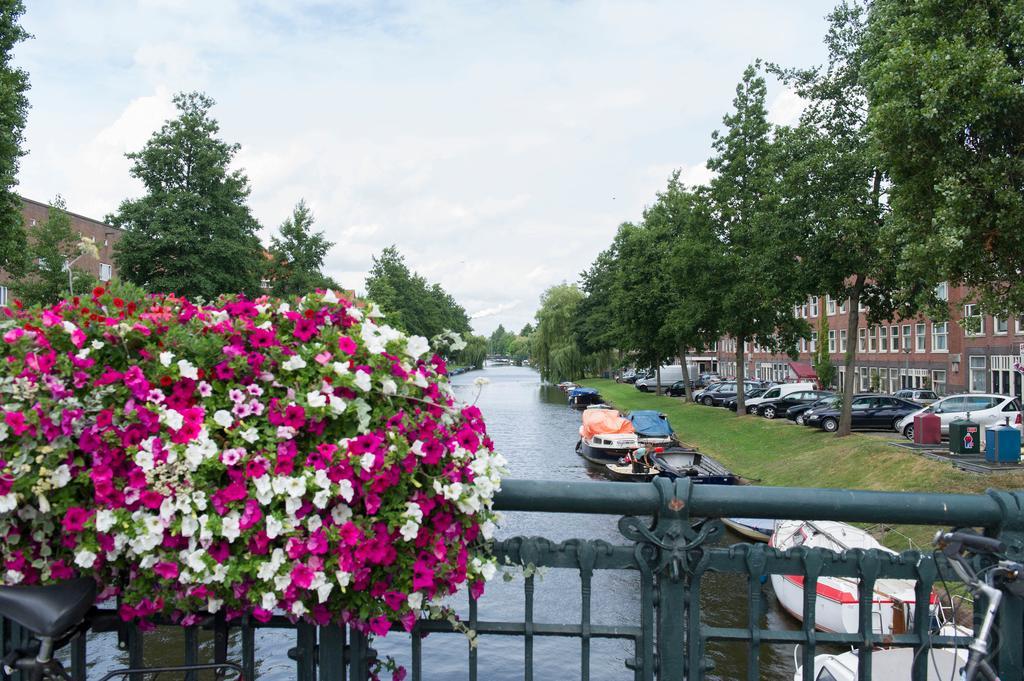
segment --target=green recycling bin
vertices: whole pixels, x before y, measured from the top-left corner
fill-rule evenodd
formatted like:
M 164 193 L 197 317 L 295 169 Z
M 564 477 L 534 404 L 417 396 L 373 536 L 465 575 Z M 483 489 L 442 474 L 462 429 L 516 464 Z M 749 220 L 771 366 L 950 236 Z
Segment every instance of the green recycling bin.
M 951 422 L 949 426 L 949 449 L 952 454 L 980 456 L 984 448 L 984 442 L 979 424 L 970 420 L 969 416 L 964 419 L 959 419 Z

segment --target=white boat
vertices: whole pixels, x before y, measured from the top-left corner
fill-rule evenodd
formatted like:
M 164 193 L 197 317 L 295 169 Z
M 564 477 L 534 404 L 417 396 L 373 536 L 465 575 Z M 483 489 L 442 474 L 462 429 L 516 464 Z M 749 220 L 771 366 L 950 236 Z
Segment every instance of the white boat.
M 631 423 L 614 409 L 585 409 L 582 414 L 582 424 L 580 428 L 580 438 L 576 448 L 577 453 L 590 462 L 600 466 L 608 464 L 618 464 L 621 459 L 638 448 L 638 439 Z
M 882 650 L 873 650 L 871 656 L 871 676 L 875 679 L 909 679 L 915 652 L 913 648 L 891 648 Z M 854 681 L 858 679 L 859 658 L 858 651 L 854 650 L 838 655 L 824 654 L 815 656 L 813 679 L 823 681 Z M 966 648 L 934 648 L 929 651 L 929 657 L 927 677 L 928 681 L 946 681 L 959 677 L 959 670 L 967 662 L 968 652 Z M 801 664 L 797 666 L 793 681 L 802 681 L 803 677 Z
M 774 526 L 776 521 L 770 519 L 750 518 L 730 518 L 724 517 L 720 519 L 726 526 L 734 532 L 744 537 L 754 541 L 765 542 L 769 541 L 774 531 Z
M 865 531 L 844 523 L 832 521 L 801 521 L 785 520 L 777 522 L 769 545 L 782 550 L 802 546 L 827 549 L 839 553 L 852 549 L 877 549 L 893 554 L 897 553 L 883 546 Z M 854 578 L 829 576 L 820 576 L 817 583 L 817 596 L 815 600 L 815 627 L 823 631 L 841 633 L 859 633 L 858 579 Z M 912 626 L 915 604 L 915 581 L 908 579 L 881 578 L 876 581 L 872 601 L 872 632 L 884 636 L 909 632 Z M 776 596 L 781 606 L 795 618 L 802 621 L 804 585 L 804 576 L 771 574 L 771 580 Z M 930 605 L 937 603 L 936 596 L 932 594 Z

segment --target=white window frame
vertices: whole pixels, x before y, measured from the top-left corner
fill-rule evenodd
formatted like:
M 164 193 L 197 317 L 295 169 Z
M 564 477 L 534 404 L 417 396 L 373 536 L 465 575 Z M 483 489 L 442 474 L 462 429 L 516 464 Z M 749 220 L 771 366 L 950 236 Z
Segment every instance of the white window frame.
M 839 310 L 840 314 L 844 314 L 847 312 L 848 306 L 848 302 L 849 301 L 845 300 L 841 303 Z
M 811 337 L 809 343 L 809 352 L 813 353 L 816 352 L 818 336 L 818 333 L 815 331 L 811 331 Z
M 908 324 L 903 324 L 902 331 L 903 339 L 901 345 L 901 349 L 905 352 L 913 347 L 912 340 L 912 325 Z
M 9 296 L 9 290 L 7 286 L 0 285 L 0 306 L 5 306 L 8 304 Z
M 932 353 L 948 352 L 948 328 L 949 322 L 936 323 L 932 322 Z M 941 344 L 939 341 L 941 338 Z
M 968 390 L 972 393 L 983 393 L 987 392 L 988 386 L 988 364 L 986 355 L 971 355 L 968 359 Z M 975 378 L 980 376 L 981 382 L 980 386 L 975 386 Z
M 830 354 L 836 353 L 837 341 L 837 337 L 836 330 L 832 330 L 830 329 L 828 333 L 828 350 Z
M 936 394 L 940 395 L 945 394 L 947 382 L 947 374 L 946 370 L 932 370 L 931 375 L 932 380 L 931 384 L 931 388 Z M 941 376 L 941 381 L 939 380 Z
M 862 353 L 866 351 L 866 346 L 867 330 L 864 327 L 858 328 L 858 352 Z
M 916 336 L 915 341 L 915 353 L 922 353 L 926 352 L 926 323 L 922 322 L 917 322 L 915 325 L 915 332 Z
M 848 346 L 848 331 L 845 329 L 841 329 L 839 333 L 839 351 L 846 354 Z
M 897 353 L 901 350 L 900 333 L 900 329 L 898 325 L 890 326 L 890 352 Z
M 1015 320 L 1015 335 L 1024 335 L 1024 315 L 1019 315 Z
M 993 326 L 993 331 L 994 335 L 1007 335 L 1009 331 L 1009 324 L 1008 319 L 994 317 L 992 318 Z M 1000 325 L 1003 328 L 1000 330 Z
M 964 305 L 963 312 L 963 317 L 965 324 L 965 335 L 972 337 L 985 336 L 985 320 L 984 315 L 975 312 L 978 308 L 977 304 L 970 303 Z M 975 325 L 966 323 L 970 319 L 978 319 L 977 331 L 971 330 Z
M 877 342 L 877 338 L 876 327 L 869 327 L 867 331 L 868 353 L 876 353 L 878 347 Z
M 818 317 L 819 311 L 819 296 L 814 296 L 810 298 L 810 317 L 814 318 Z
M 110 264 L 100 262 L 99 267 L 99 280 L 102 282 L 109 282 L 112 278 L 112 265 Z
M 935 295 L 939 300 L 948 301 L 948 282 L 941 282 L 936 286 L 935 291 Z
M 880 354 L 889 352 L 888 329 L 885 325 L 878 327 L 878 346 Z
M 827 316 L 835 316 L 837 308 L 836 305 L 836 301 L 832 299 L 830 295 L 826 295 L 826 308 Z

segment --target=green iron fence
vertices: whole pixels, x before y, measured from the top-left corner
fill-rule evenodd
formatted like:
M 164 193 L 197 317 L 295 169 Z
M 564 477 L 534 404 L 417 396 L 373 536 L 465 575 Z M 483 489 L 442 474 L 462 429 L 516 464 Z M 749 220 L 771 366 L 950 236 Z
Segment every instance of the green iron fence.
M 556 543 L 543 538 L 513 538 L 495 543 L 495 551 L 502 563 L 578 571 L 580 579 L 580 618 L 571 622 L 543 622 L 534 620 L 534 576 L 524 579 L 525 616 L 519 621 L 481 621 L 477 616 L 477 603 L 470 601 L 466 626 L 480 635 L 516 636 L 524 639 L 523 679 L 534 679 L 534 642 L 540 637 L 566 637 L 580 640 L 580 679 L 590 680 L 591 643 L 601 638 L 629 641 L 635 654 L 624 661 L 623 677 L 641 681 L 700 681 L 706 677 L 705 652 L 708 642 L 729 641 L 747 647 L 746 679 L 759 679 L 760 652 L 765 644 L 799 644 L 805 679 L 810 680 L 818 644 L 838 644 L 859 649 L 859 678 L 870 679 L 871 650 L 880 645 L 914 647 L 913 681 L 927 679 L 928 647 L 953 644 L 954 638 L 929 636 L 929 608 L 916 608 L 910 633 L 883 637 L 872 629 L 873 582 L 886 577 L 916 580 L 916 603 L 926 603 L 937 579 L 953 580 L 943 559 L 928 552 L 908 551 L 895 555 L 879 551 L 850 550 L 842 554 L 801 547 L 782 552 L 760 544 L 712 545 L 723 529 L 717 519 L 730 516 L 932 525 L 943 527 L 979 527 L 1006 543 L 1010 559 L 1024 560 L 1024 493 L 990 491 L 987 495 L 952 495 L 734 486 L 694 485 L 688 480 L 656 479 L 652 484 L 506 480 L 495 504 L 499 510 L 547 513 L 584 513 L 617 516 L 622 544 L 595 540 L 577 539 Z M 296 663 L 295 677 L 301 681 L 365 681 L 376 654 L 363 636 L 340 627 L 296 626 L 279 617 L 265 624 L 246 621 L 230 625 L 213 617 L 202 626 L 212 630 L 214 660 L 226 659 L 229 636 L 240 636 L 241 661 L 247 680 L 257 678 L 255 630 L 266 627 L 295 629 L 295 645 L 288 654 Z M 630 570 L 640 574 L 639 625 L 611 625 L 591 623 L 592 581 L 596 570 Z M 817 579 L 828 575 L 860 579 L 859 634 L 817 633 L 814 624 Z M 747 627 L 712 627 L 700 609 L 701 582 L 711 573 L 739 574 L 746 579 Z M 798 631 L 763 629 L 762 583 L 771 574 L 804 575 L 804 623 Z M 1024 675 L 1024 601 L 1007 595 L 1001 608 L 998 629 L 997 669 L 1005 680 Z M 423 678 L 422 635 L 433 632 L 462 636 L 447 622 L 418 621 L 411 637 L 411 680 Z M 133 628 L 121 633 L 132 664 L 143 661 L 145 635 Z M 72 645 L 70 660 L 75 680 L 85 679 L 87 652 L 84 639 Z M 198 660 L 198 627 L 185 631 L 183 660 Z M 476 649 L 463 640 L 470 680 L 480 679 Z M 6 646 L 22 637 L 16 626 L 4 626 L 1 633 Z M 451 655 L 463 655 L 453 637 Z

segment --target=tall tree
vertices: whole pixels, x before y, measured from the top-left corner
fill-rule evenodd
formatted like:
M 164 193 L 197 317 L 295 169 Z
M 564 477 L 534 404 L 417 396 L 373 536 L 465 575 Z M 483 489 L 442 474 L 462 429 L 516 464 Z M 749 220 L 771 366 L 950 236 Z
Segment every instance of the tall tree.
M 1024 312 L 1024 147 L 1024 7 L 1019 0 L 873 0 L 867 35 L 867 94 L 871 104 L 870 119 L 882 160 L 892 177 L 890 236 L 901 246 L 900 274 L 908 292 L 927 295 L 935 282 L 943 279 L 968 285 L 988 311 L 1001 315 Z
M 620 264 L 615 243 L 597 256 L 591 267 L 580 275 L 580 288 L 585 294 L 577 309 L 573 330 L 576 342 L 582 353 L 590 358 L 591 362 L 603 370 L 608 370 L 615 361 L 615 354 L 628 348 L 622 337 L 622 311 L 616 296 Z
M 870 324 L 888 320 L 894 315 L 896 252 L 885 228 L 888 215 L 883 194 L 887 183 L 868 125 L 864 40 L 867 12 L 862 2 L 843 2 L 830 14 L 825 43 L 829 55 L 827 66 L 808 69 L 776 70 L 808 103 L 797 129 L 779 131 L 778 164 L 783 169 L 782 184 L 786 200 L 783 209 L 786 222 L 799 227 L 802 242 L 796 250 L 801 254 L 801 273 L 806 295 L 829 294 L 835 301 L 846 301 L 848 309 L 842 413 L 837 435 L 848 435 L 851 427 L 851 400 L 855 387 L 856 338 L 865 303 Z M 902 311 L 909 314 L 913 307 L 907 304 Z
M 322 273 L 323 261 L 333 243 L 327 240 L 323 231 L 313 231 L 315 218 L 304 200 L 300 200 L 293 209 L 293 213 L 279 226 L 279 235 L 271 236 L 270 258 L 267 271 L 272 293 L 277 296 L 304 295 L 320 288 L 339 288 L 336 284 Z
M 74 267 L 75 261 L 84 254 L 98 255 L 96 246 L 74 231 L 63 199 L 58 196 L 50 205 L 47 219 L 30 228 L 27 255 L 27 263 L 13 283 L 13 288 L 19 299 L 28 304 L 52 305 L 74 291 L 80 293 L 90 290 L 95 280 L 91 275 Z M 73 285 L 73 289 L 69 290 L 69 284 Z
M 155 292 L 170 292 L 207 298 L 230 292 L 258 293 L 265 259 L 257 234 L 259 226 L 246 204 L 250 189 L 246 175 L 241 171 L 228 169 L 240 146 L 218 138 L 219 124 L 210 114 L 214 101 L 201 92 L 177 94 L 173 100 L 179 114 L 151 137 L 141 151 L 128 154 L 133 163 L 130 174 L 142 182 L 147 193 L 140 198 L 123 201 L 117 212 L 106 219 L 126 232 L 115 247 L 115 259 L 124 278 Z
M 583 355 L 576 343 L 573 328 L 578 306 L 583 298 L 583 294 L 576 285 L 562 284 L 548 288 L 541 296 L 540 307 L 536 313 L 537 323 L 532 342 L 532 362 L 538 369 L 544 379 L 550 381 L 574 380 L 584 377 L 585 367 Z
M 724 117 L 725 132 L 713 134 L 714 155 L 708 162 L 708 168 L 716 173 L 708 192 L 721 251 L 720 263 L 726 276 L 718 296 L 722 331 L 736 341 L 736 379 L 740 389 L 737 395 L 737 416 L 744 416 L 745 343 L 750 341 L 765 347 L 784 348 L 792 346 L 794 335 L 807 333 L 806 323 L 793 318 L 792 306 L 802 298 L 797 278 L 798 259 L 796 251 L 798 240 L 792 225 L 780 218 L 780 201 L 772 140 L 772 128 L 767 119 L 765 101 L 767 85 L 754 65 L 746 69 L 736 91 L 734 111 Z
M 13 50 L 16 45 L 30 36 L 19 23 L 24 11 L 22 0 L 0 0 L 0 268 L 17 275 L 25 264 L 26 238 L 23 224 L 21 199 L 15 192 L 20 157 L 24 155 L 24 133 L 29 105 L 26 93 L 29 88 L 28 73 L 12 64 Z
M 367 295 L 387 313 L 389 323 L 409 333 L 431 338 L 447 330 L 463 333 L 470 330 L 469 318 L 464 309 L 438 284 L 429 284 L 423 277 L 409 269 L 403 257 L 394 245 L 384 249 L 380 255 L 373 258 L 373 263 L 366 281 Z
M 488 341 L 489 353 L 498 355 L 507 355 L 514 336 L 507 331 L 500 323 L 499 326 L 489 337 Z

